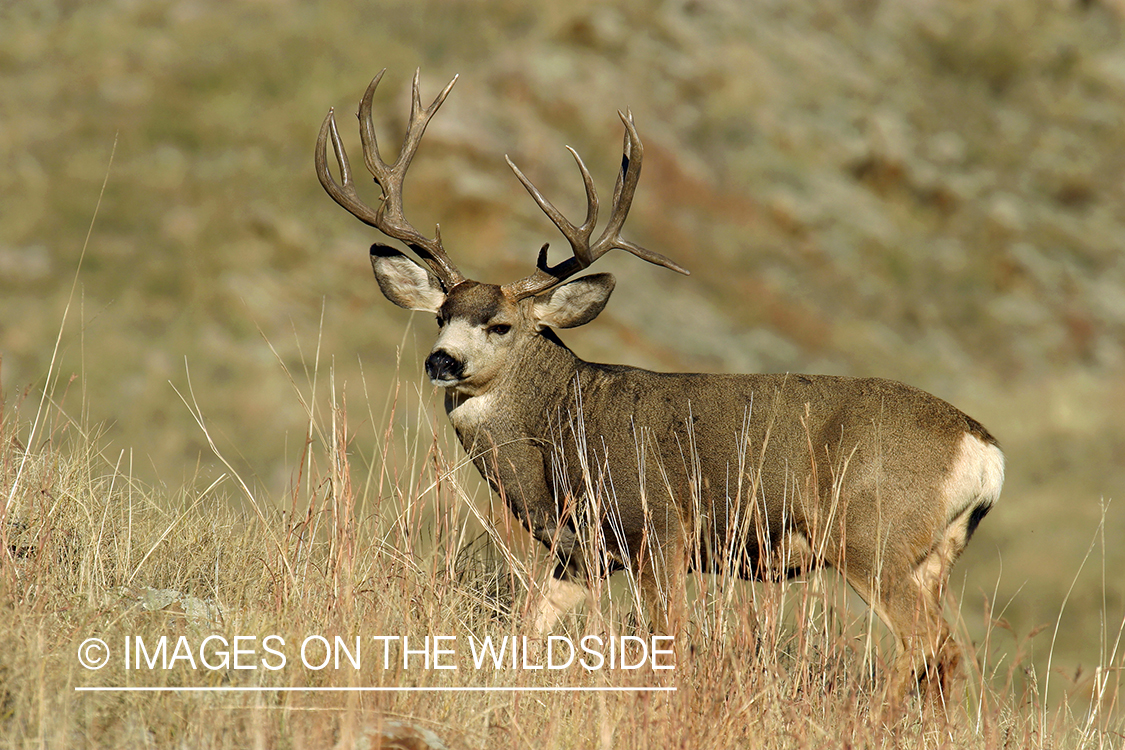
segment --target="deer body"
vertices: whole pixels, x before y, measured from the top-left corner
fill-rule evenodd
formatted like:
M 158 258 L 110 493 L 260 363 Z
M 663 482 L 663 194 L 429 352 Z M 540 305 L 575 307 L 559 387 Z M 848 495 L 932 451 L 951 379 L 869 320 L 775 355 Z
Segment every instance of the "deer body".
M 923 560 L 943 543 L 943 533 L 958 520 L 961 547 L 998 494 L 1000 456 L 993 439 L 979 424 L 942 400 L 904 384 L 881 379 L 799 375 L 733 375 L 661 373 L 630 367 L 593 364 L 579 359 L 549 331 L 512 361 L 489 394 L 470 398 L 447 392 L 445 406 L 459 439 L 477 467 L 531 531 L 567 561 L 568 574 L 578 573 L 582 560 L 573 548 L 590 489 L 603 493 L 609 515 L 600 531 L 613 558 L 629 561 L 648 532 L 659 538 L 686 532 L 695 552 L 687 561 L 718 573 L 730 560 L 713 552 L 733 549 L 743 576 L 757 579 L 795 573 L 813 564 L 840 562 L 844 550 L 833 547 L 834 534 L 826 534 L 833 514 L 858 563 L 874 559 L 876 547 L 897 548 L 884 559 Z M 815 558 L 783 560 L 777 545 L 790 534 L 798 535 Z M 950 476 L 966 460 L 968 477 L 949 486 L 916 481 L 938 475 Z M 910 535 L 889 534 L 891 528 L 912 530 Z M 763 563 L 763 553 L 784 567 Z
M 516 170 L 516 175 L 571 244 L 575 256 L 554 267 L 547 264 L 545 245 L 531 277 L 503 286 L 466 280 L 446 257 L 440 238 L 423 237 L 402 218 L 401 180 L 428 122 L 453 84 L 423 111 L 415 82 L 410 126 L 396 164 L 386 165 L 378 155 L 369 109 L 378 76 L 362 99 L 359 112 L 366 164 L 384 191 L 384 202 L 377 212 L 359 202 L 331 112 L 318 138 L 317 172 L 326 190 L 359 219 L 406 243 L 425 263 L 423 267 L 392 248 L 374 245 L 370 255 L 380 289 L 397 306 L 435 313 L 441 330 L 424 367 L 432 382 L 445 389 L 445 407 L 462 445 L 482 475 L 532 534 L 558 558 L 555 578 L 535 620 L 543 631 L 582 595 L 582 582 L 624 566 L 637 573 L 653 625 L 672 627 L 686 572 L 694 567 L 756 579 L 781 579 L 821 565 L 836 566 L 895 634 L 899 647 L 890 693 L 900 699 L 915 681 L 925 682 L 942 701 L 960 656 L 942 612 L 942 594 L 952 565 L 1000 493 L 1005 462 L 995 440 L 980 424 L 941 399 L 912 387 L 888 380 L 811 375 L 745 375 L 666 373 L 583 361 L 565 346 L 553 330 L 587 324 L 602 311 L 614 287 L 613 276 L 598 273 L 566 281 L 613 247 L 686 274 L 675 262 L 624 240 L 619 236 L 639 175 L 642 150 L 631 117 L 622 116 L 627 138 L 611 217 L 601 238 L 591 241 L 599 204 L 588 171 L 575 153 L 588 198 L 587 220 L 576 228 Z M 330 136 L 340 165 L 342 185 L 329 174 L 325 157 Z

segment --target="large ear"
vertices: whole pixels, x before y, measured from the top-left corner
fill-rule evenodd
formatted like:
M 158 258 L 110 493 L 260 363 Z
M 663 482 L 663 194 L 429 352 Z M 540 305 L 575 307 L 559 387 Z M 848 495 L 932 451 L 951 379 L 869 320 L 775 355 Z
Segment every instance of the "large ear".
M 432 274 L 399 251 L 387 246 L 376 244 L 371 247 L 370 254 L 372 266 L 380 288 L 384 295 L 392 302 L 401 307 L 412 310 L 436 312 L 444 301 L 446 295 L 439 280 Z
M 536 297 L 533 306 L 533 314 L 540 326 L 548 326 L 560 328 L 570 328 L 585 324 L 593 320 L 604 308 L 615 285 L 615 278 L 610 273 L 600 273 L 582 277 L 557 287 Z

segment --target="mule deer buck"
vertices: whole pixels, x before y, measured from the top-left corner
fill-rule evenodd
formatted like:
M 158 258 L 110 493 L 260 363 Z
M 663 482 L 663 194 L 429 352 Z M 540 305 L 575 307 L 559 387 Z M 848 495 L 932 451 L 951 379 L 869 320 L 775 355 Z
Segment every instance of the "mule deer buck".
M 572 148 L 585 188 L 588 214 L 577 226 L 562 215 L 509 159 L 514 174 L 571 245 L 572 257 L 550 266 L 544 244 L 533 274 L 501 286 L 466 279 L 447 256 L 440 235 L 423 236 L 403 216 L 403 182 L 425 128 L 456 82 L 456 76 L 426 109 L 422 107 L 415 74 L 407 134 L 396 162 L 385 163 L 377 144 L 370 108 L 382 71 L 366 89 L 358 110 L 364 162 L 383 192 L 376 210 L 360 201 L 331 110 L 319 131 L 315 161 L 320 183 L 333 199 L 363 222 L 406 245 L 424 265 L 383 244 L 371 247 L 371 259 L 380 290 L 396 306 L 435 314 L 440 331 L 424 367 L 433 384 L 444 388 L 445 409 L 465 450 L 480 472 L 527 529 L 557 556 L 557 569 L 535 619 L 541 632 L 586 595 L 582 583 L 613 568 L 630 567 L 638 578 L 652 625 L 672 627 L 687 570 L 726 571 L 748 579 L 784 579 L 823 565 L 835 566 L 892 631 L 899 647 L 888 690 L 896 703 L 918 682 L 941 701 L 961 655 L 943 615 L 943 592 L 951 567 L 1002 490 L 1004 459 L 996 440 L 977 422 L 941 399 L 907 385 L 882 379 L 787 374 L 674 374 L 583 361 L 565 346 L 553 330 L 588 324 L 602 311 L 615 285 L 605 272 L 569 279 L 615 248 L 686 275 L 676 262 L 621 238 L 641 172 L 642 145 L 630 114 L 620 114 L 625 128 L 624 153 L 606 229 L 593 238 L 600 205 L 590 173 Z M 586 570 L 585 539 L 602 538 L 600 570 Z M 327 146 L 331 139 L 341 181 L 329 172 Z

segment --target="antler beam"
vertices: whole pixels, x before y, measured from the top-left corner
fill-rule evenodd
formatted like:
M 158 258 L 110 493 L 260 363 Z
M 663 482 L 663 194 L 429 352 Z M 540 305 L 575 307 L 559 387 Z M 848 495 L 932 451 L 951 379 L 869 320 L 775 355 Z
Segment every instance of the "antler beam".
M 360 220 L 392 238 L 402 241 L 422 259 L 448 291 L 465 279 L 449 258 L 442 245 L 439 226 L 435 228 L 435 238 L 425 237 L 406 220 L 403 210 L 403 181 L 429 121 L 440 107 L 456 82 L 456 75 L 427 108 L 422 109 L 419 91 L 419 71 L 415 74 L 412 87 L 412 102 L 408 128 L 398 157 L 394 164 L 387 164 L 380 156 L 371 113 L 373 95 L 385 72 L 385 67 L 371 82 L 362 98 L 357 112 L 365 165 L 382 191 L 382 201 L 377 211 L 363 203 L 356 192 L 347 155 L 339 136 L 333 110 L 329 110 L 318 135 L 315 156 L 316 171 L 322 187 L 334 200 Z M 330 137 L 340 172 L 340 183 L 336 182 L 327 165 L 327 142 Z
M 558 228 L 571 245 L 573 256 L 554 266 L 548 266 L 546 259 L 547 244 L 541 249 L 535 272 L 528 277 L 503 286 L 503 291 L 514 300 L 540 294 L 587 267 L 608 251 L 615 248 L 625 250 L 649 262 L 688 275 L 688 271 L 664 255 L 646 249 L 622 238 L 620 233 L 629 212 L 639 179 L 642 164 L 643 148 L 631 114 L 618 112 L 626 131 L 624 140 L 622 164 L 614 189 L 612 212 L 607 226 L 596 241 L 590 242 L 598 216 L 599 200 L 589 171 L 576 151 L 568 146 L 568 150 L 574 158 L 581 173 L 587 198 L 587 215 L 582 225 L 576 226 L 562 215 L 509 158 L 505 157 L 510 167 L 537 204 Z

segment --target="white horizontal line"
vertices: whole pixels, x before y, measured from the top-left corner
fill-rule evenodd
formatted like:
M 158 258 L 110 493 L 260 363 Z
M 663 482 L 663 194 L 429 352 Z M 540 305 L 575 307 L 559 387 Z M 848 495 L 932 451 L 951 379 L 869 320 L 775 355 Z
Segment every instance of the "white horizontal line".
M 545 687 L 299 687 L 226 686 L 206 687 L 187 686 L 183 687 L 96 687 L 78 686 L 73 689 L 77 692 L 676 692 L 678 688 L 661 686 L 649 687 L 569 687 L 565 686 Z

